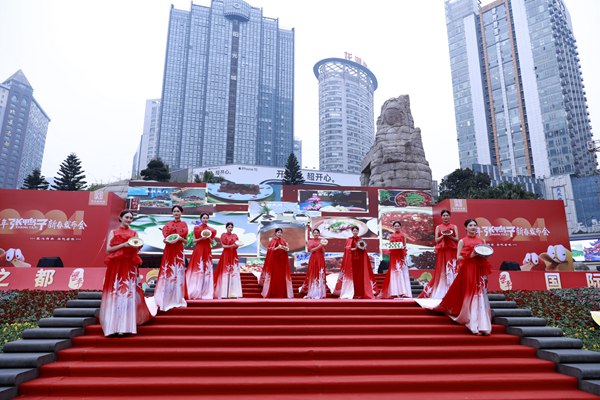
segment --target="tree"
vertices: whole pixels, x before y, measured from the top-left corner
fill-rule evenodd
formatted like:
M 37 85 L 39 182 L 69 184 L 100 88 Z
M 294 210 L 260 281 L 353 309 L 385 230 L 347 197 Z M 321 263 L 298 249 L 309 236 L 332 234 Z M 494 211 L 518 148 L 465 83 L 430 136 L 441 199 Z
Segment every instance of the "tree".
M 42 176 L 39 168 L 35 168 L 24 180 L 23 187 L 22 185 L 21 189 L 34 190 L 47 190 L 49 185 L 44 176 Z
M 468 169 L 457 169 L 441 181 L 440 188 L 439 201 L 450 198 L 461 199 L 475 199 L 488 198 L 491 181 L 489 175 L 482 173 L 474 173 L 471 169 L 467 168 Z
M 283 185 L 300 185 L 305 183 L 302 174 L 299 163 L 294 153 L 290 153 L 286 165 L 284 173 Z
M 168 182 L 171 177 L 168 166 L 169 165 L 165 165 L 161 159 L 157 157 L 157 158 L 150 160 L 148 164 L 146 169 L 142 170 L 140 174 L 144 180 L 155 180 L 161 182 Z
M 498 199 L 537 199 L 539 196 L 536 194 L 525 190 L 523 186 L 517 183 L 508 182 L 504 182 L 499 185 L 500 186 L 489 188 L 489 198 Z
M 201 178 L 197 173 L 194 177 L 194 182 L 197 183 L 220 183 L 224 181 L 226 179 L 220 176 L 215 176 L 213 172 L 208 170 L 205 170 Z
M 75 153 L 71 153 L 67 157 L 61 164 L 58 173 L 58 177 L 55 177 L 54 182 L 51 186 L 53 190 L 66 191 L 76 191 L 83 190 L 87 183 L 84 179 L 86 178 L 81 167 L 81 162 Z

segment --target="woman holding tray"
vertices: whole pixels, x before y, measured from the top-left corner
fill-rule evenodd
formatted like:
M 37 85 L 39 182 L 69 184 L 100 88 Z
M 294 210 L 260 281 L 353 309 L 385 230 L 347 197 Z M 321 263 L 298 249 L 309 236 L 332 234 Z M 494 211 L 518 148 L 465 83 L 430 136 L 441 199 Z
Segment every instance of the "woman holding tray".
M 142 262 L 138 254 L 142 242 L 137 237 L 137 232 L 129 228 L 134 215 L 128 210 L 123 210 L 119 216 L 120 226 L 109 233 L 106 249 L 108 254 L 105 261 L 107 267 L 104 281 L 99 318 L 105 336 L 117 334 L 137 333 L 137 326 L 149 321 L 153 316 L 147 307 L 142 289 L 138 284 L 138 267 Z
M 177 307 L 186 307 L 187 304 L 185 300 L 186 294 L 184 249 L 183 244 L 187 242 L 188 228 L 187 223 L 181 221 L 181 217 L 183 210 L 182 206 L 177 205 L 172 207 L 173 221 L 168 222 L 162 229 L 165 246 L 157 280 L 156 285 L 154 298 L 157 306 L 164 311 Z
M 457 270 L 457 265 L 456 261 L 457 255 L 458 230 L 456 225 L 450 223 L 451 212 L 445 209 L 441 211 L 442 223 L 435 228 L 435 244 L 436 261 L 434 273 L 432 278 L 424 288 L 422 292 L 419 296 L 421 298 L 431 298 L 440 299 L 444 297 L 456 276 Z
M 263 268 L 264 280 L 262 295 L 265 298 L 294 298 L 293 292 L 288 255 L 289 248 L 287 243 L 282 236 L 283 233 L 282 228 L 275 228 L 275 236 L 269 242 L 266 256 Z
M 457 322 L 465 325 L 475 335 L 489 335 L 491 331 L 491 312 L 487 292 L 487 276 L 491 271 L 491 266 L 478 247 L 489 249 L 484 240 L 477 236 L 478 230 L 477 222 L 473 219 L 466 219 L 465 224 L 467 235 L 458 242 L 458 259 L 459 269 L 456 277 L 442 301 L 434 310 L 445 313 Z
M 216 268 L 215 277 L 215 281 L 214 298 L 242 298 L 242 290 L 240 273 L 237 250 L 240 244 L 238 236 L 232 232 L 234 227 L 233 222 L 226 222 L 226 232 L 221 235 L 221 242 L 223 249 L 222 253 Z
M 356 225 L 351 228 L 352 233 L 351 237 L 347 239 L 340 271 L 334 292 L 334 294 L 343 299 L 373 299 L 376 287 L 374 275 L 371 266 L 366 249 L 366 242 L 360 239 L 358 235 L 359 229 Z
M 381 294 L 381 298 L 405 297 L 412 297 L 412 292 L 406 257 L 407 253 L 405 236 L 401 231 L 401 223 L 395 220 L 392 225 L 394 229 L 394 233 L 389 237 L 390 258 L 388 270 L 384 279 L 383 286 Z
M 307 245 L 307 250 L 311 253 L 310 256 L 306 278 L 299 290 L 300 293 L 306 293 L 305 299 L 321 299 L 326 297 L 326 268 L 324 254 L 324 250 L 327 243 L 326 239 L 320 239 L 320 230 L 316 228 L 312 230 L 313 238 L 308 240 Z
M 213 299 L 214 293 L 213 268 L 211 246 L 216 235 L 216 230 L 208 225 L 209 215 L 203 212 L 200 217 L 201 224 L 194 226 L 194 237 L 193 242 L 195 245 L 186 273 L 187 299 L 205 299 L 203 300 Z

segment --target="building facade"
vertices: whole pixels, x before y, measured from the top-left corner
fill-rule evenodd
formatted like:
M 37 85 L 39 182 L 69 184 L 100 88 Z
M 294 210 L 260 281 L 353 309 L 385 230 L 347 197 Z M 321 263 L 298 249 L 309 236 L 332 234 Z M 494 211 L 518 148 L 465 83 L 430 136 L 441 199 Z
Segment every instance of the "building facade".
M 132 178 L 139 176 L 140 172 L 145 169 L 149 161 L 157 157 L 157 142 L 160 119 L 160 99 L 150 99 L 146 101 L 144 119 L 143 132 L 133 161 L 132 172 Z
M 2 146 L 0 150 L 0 188 L 14 189 L 22 186 L 25 178 L 35 169 L 41 169 L 47 132 L 50 119 L 33 97 L 33 89 L 24 74 L 20 69 L 0 85 L 0 134 Z
M 490 164 L 496 166 L 503 176 L 534 176 L 538 178 L 566 174 L 591 175 L 598 167 L 595 153 L 587 152 L 586 144 L 593 138 L 575 39 L 568 12 L 562 0 L 498 0 L 481 7 L 479 0 L 446 0 L 445 5 L 460 163 L 463 169 L 475 164 Z
M 236 163 L 250 165 L 283 166 L 293 149 L 294 31 L 279 28 L 279 20 L 263 16 L 262 9 L 253 7 L 241 0 L 213 0 L 210 8 L 192 4 L 190 12 L 171 8 L 163 83 L 157 154 L 171 169 Z
M 375 76 L 364 64 L 347 59 L 337 58 L 330 58 L 319 61 L 314 67 L 314 73 L 319 83 L 319 148 L 320 170 L 325 171 L 360 174 L 363 159 L 370 149 L 374 140 L 374 103 L 373 96 L 378 84 Z

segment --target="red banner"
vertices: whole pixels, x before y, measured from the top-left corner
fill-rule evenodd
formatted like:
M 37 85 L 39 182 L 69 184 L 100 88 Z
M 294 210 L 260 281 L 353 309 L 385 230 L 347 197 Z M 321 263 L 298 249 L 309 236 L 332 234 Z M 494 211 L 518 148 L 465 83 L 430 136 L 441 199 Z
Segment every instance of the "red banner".
M 490 258 L 493 267 L 503 269 L 529 271 L 573 271 L 573 263 L 563 202 L 556 200 L 478 200 L 448 199 L 434 206 L 434 225 L 441 224 L 440 212 L 444 209 L 451 211 L 451 222 L 459 228 L 459 237 L 466 236 L 464 221 L 468 218 L 475 219 L 478 223 L 480 237 L 493 247 L 494 253 Z
M 0 268 L 0 290 L 19 290 L 28 289 L 51 290 L 102 290 L 105 268 Z M 580 287 L 593 287 L 600 288 L 600 272 L 540 272 L 534 271 L 528 272 L 494 271 L 489 276 L 488 287 L 490 291 L 507 290 L 547 290 Z M 158 269 L 140 268 L 139 277 L 141 285 L 144 289 L 157 278 Z M 417 280 L 429 279 L 431 271 L 423 270 L 410 270 L 410 275 Z
M 118 226 L 118 212 L 124 208 L 125 202 L 113 193 L 52 191 L 14 190 L 0 190 L 0 268 L 36 266 L 41 258 L 60 258 L 65 267 L 102 267 L 105 256 L 106 239 L 108 231 Z

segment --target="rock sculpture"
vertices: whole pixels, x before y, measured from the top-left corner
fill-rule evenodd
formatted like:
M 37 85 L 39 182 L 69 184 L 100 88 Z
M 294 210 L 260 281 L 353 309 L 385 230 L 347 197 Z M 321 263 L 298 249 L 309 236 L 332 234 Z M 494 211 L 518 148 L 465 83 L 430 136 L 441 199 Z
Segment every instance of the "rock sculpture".
M 408 94 L 387 100 L 382 107 L 381 114 L 377 120 L 377 130 L 374 144 L 363 160 L 361 167 L 361 186 L 375 186 L 427 190 L 432 190 L 432 176 L 429 164 L 425 157 L 420 129 L 414 127 L 414 123 L 410 109 L 410 102 Z

